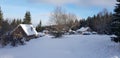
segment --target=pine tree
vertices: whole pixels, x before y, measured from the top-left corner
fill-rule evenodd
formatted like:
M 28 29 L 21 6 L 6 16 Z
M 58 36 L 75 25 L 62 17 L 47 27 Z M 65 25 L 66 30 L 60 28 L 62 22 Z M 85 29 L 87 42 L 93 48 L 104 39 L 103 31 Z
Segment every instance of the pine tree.
M 0 6 L 0 30 L 2 27 L 3 15 L 1 8 Z
M 29 11 L 28 10 L 25 14 L 25 18 L 23 20 L 23 24 L 31 24 L 31 15 Z
M 10 29 L 12 30 L 20 24 L 22 23 L 21 19 L 13 19 L 10 24 Z
M 36 29 L 38 32 L 42 31 L 42 25 L 41 27 L 42 24 L 41 19 L 39 23 L 36 28 Z
M 13 19 L 10 25 L 12 26 L 10 26 L 11 28 L 12 31 L 16 26 L 16 19 Z
M 16 21 L 16 25 L 18 25 L 22 23 L 21 19 L 17 19 Z
M 2 34 L 6 34 L 4 33 L 9 32 L 10 26 L 8 22 L 8 20 L 4 20 L 2 23 L 2 28 L 1 28 L 2 30 Z
M 113 34 L 117 35 L 119 39 L 118 41 L 120 42 L 120 0 L 117 0 L 118 3 L 115 5 L 117 5 L 114 10 L 115 13 L 113 15 L 113 20 L 111 24 L 111 29 Z

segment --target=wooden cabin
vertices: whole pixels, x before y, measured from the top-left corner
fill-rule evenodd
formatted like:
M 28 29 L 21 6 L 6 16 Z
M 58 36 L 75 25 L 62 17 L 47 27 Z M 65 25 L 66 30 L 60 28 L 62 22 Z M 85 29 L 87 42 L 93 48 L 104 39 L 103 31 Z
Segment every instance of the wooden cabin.
M 38 34 L 34 27 L 30 24 L 19 24 L 11 33 L 15 39 L 16 38 L 22 37 L 25 38 L 27 40 L 29 40 L 33 38 L 37 37 Z

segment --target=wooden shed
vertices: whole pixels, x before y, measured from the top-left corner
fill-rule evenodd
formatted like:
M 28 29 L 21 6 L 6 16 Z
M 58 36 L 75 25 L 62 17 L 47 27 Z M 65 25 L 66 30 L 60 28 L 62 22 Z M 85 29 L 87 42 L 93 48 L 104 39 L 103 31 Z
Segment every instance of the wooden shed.
M 38 34 L 34 27 L 32 26 L 34 25 L 28 24 L 20 24 L 10 33 L 12 34 L 14 38 L 22 37 L 26 39 L 27 40 L 29 40 L 38 36 Z

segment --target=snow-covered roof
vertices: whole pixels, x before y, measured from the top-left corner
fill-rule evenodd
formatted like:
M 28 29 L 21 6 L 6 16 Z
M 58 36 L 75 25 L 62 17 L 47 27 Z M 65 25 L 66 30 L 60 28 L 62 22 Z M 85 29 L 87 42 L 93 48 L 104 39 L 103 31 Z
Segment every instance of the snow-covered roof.
M 69 32 L 76 32 L 73 30 L 69 29 Z
M 112 35 L 109 37 L 118 37 L 116 35 Z
M 81 27 L 81 28 L 76 31 L 86 31 L 90 28 L 88 27 Z
M 38 34 L 34 27 L 32 26 L 34 25 L 28 24 L 21 24 L 18 26 L 21 26 L 24 31 L 28 36 L 31 35 L 37 35 Z
M 69 32 L 72 32 L 74 30 L 69 29 Z

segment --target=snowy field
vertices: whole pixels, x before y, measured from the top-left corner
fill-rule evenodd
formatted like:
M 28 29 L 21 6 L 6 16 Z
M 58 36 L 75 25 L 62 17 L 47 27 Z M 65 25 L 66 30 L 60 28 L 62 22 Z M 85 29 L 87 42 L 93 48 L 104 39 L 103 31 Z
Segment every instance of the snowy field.
M 60 39 L 51 38 L 51 36 L 46 35 L 46 36 L 38 38 L 39 39 L 34 39 L 28 42 L 27 43 L 26 45 L 15 47 L 10 47 L 0 48 L 0 58 L 120 58 L 120 44 L 117 44 L 113 42 L 111 42 L 110 37 L 111 36 L 105 35 L 66 35 L 64 36 Z

